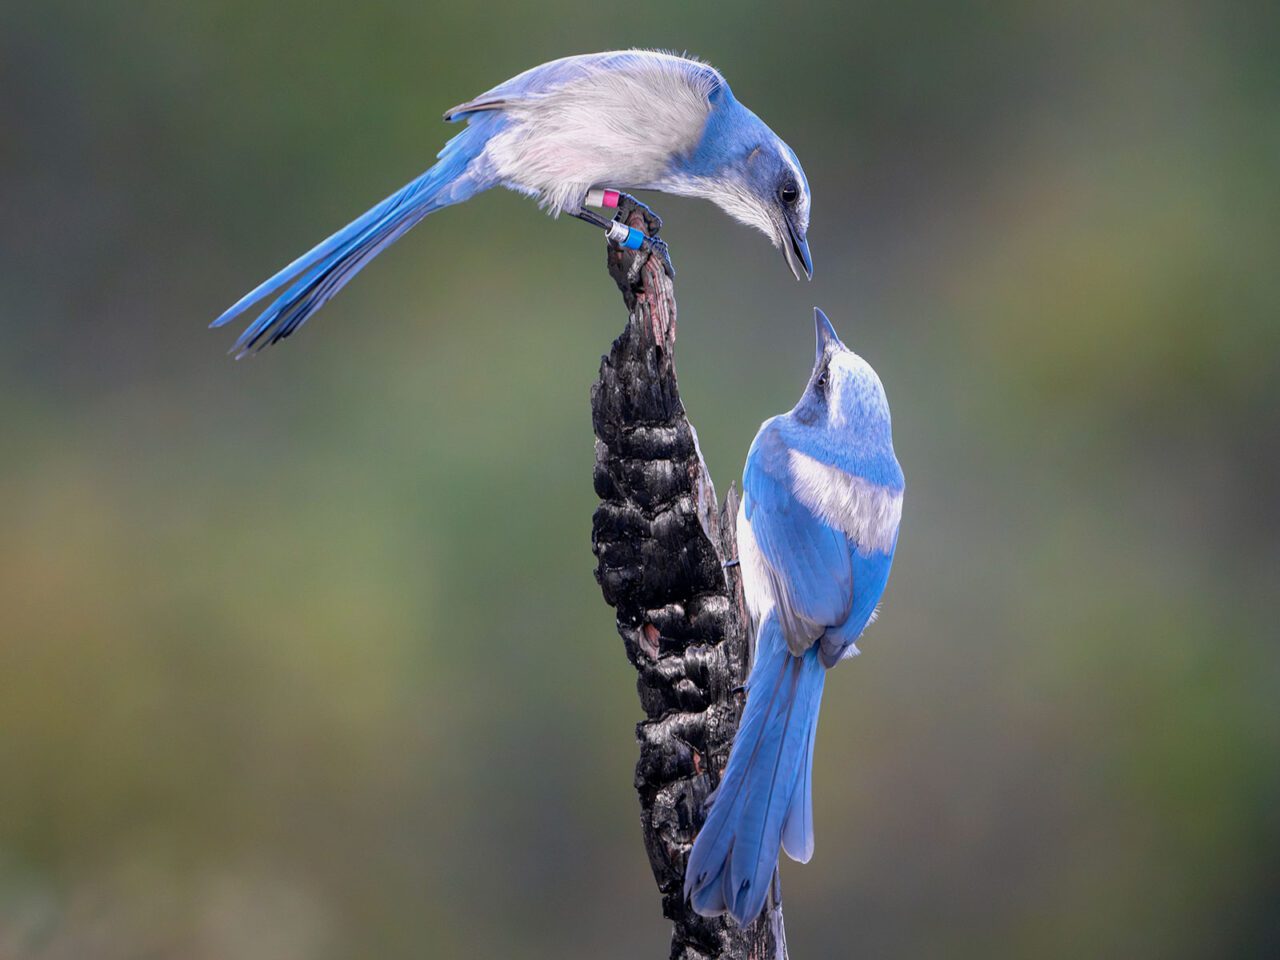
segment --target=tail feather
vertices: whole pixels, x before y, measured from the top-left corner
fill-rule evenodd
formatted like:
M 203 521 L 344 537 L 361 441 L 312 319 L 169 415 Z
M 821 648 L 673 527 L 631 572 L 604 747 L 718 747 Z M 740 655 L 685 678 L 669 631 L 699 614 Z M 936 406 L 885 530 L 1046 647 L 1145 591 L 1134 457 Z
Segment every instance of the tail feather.
M 334 296 L 369 261 L 432 211 L 435 207 L 428 209 L 414 208 L 386 218 L 305 274 L 278 298 L 238 339 L 234 347 L 238 355 L 275 343 L 287 337 Z
M 802 769 L 786 815 L 781 836 L 782 847 L 790 858 L 801 863 L 808 863 L 814 851 L 814 833 L 812 807 L 812 776 L 814 749 L 822 689 L 819 688 L 810 720 Z
M 762 625 L 760 646 L 750 680 L 746 708 L 721 785 L 711 799 L 711 810 L 689 856 L 684 891 L 697 912 L 710 916 L 728 912 L 743 926 L 754 920 L 764 905 L 785 833 L 788 851 L 812 851 L 812 821 L 809 803 L 813 740 L 825 673 L 814 647 L 798 658 L 790 654 L 773 617 Z
M 223 326 L 265 297 L 287 287 L 255 321 L 245 328 L 231 350 L 239 357 L 287 337 L 346 285 L 369 261 L 434 210 L 463 201 L 490 185 L 468 167 L 481 153 L 502 117 L 493 113 L 471 125 L 448 143 L 434 166 L 249 292 L 210 324 L 214 327 Z
M 749 695 L 747 708 L 740 722 L 727 768 L 720 784 L 708 799 L 710 812 L 695 842 L 686 871 L 685 891 L 687 897 L 693 889 L 692 902 L 700 914 L 715 915 L 726 912 L 735 899 L 731 866 L 737 836 L 737 816 L 750 771 L 760 769 L 761 750 L 764 745 L 763 728 L 769 716 L 786 705 L 779 699 L 785 678 L 785 669 L 772 669 L 768 678 L 758 664 L 747 684 L 756 694 L 754 698 Z

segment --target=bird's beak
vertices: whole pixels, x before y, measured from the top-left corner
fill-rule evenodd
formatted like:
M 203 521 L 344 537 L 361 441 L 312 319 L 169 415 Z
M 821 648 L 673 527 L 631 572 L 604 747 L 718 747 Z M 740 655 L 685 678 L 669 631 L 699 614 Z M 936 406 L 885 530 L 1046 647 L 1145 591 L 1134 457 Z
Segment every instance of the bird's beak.
M 815 364 L 820 363 L 826 353 L 838 350 L 847 350 L 834 329 L 829 320 L 820 308 L 814 307 L 814 314 L 816 337 L 816 349 Z
M 811 257 L 806 238 L 802 232 L 792 223 L 790 217 L 783 216 L 787 235 L 782 246 L 789 266 L 797 280 L 802 279 L 802 271 L 805 278 L 812 280 L 813 269 Z

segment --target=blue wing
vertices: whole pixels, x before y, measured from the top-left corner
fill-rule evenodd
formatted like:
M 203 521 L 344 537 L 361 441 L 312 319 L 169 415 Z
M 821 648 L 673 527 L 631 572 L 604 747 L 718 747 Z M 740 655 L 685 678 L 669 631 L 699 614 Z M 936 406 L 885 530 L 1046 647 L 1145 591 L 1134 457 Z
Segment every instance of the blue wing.
M 852 555 L 854 589 L 853 600 L 849 615 L 845 621 L 828 629 L 821 639 L 822 662 L 828 667 L 833 666 L 840 658 L 857 653 L 855 644 L 872 618 L 886 586 L 894 554 L 894 548 L 887 552 L 874 551 L 864 554 L 855 550 Z
M 786 463 L 787 446 L 774 430 L 765 427 L 753 445 L 744 474 L 744 511 L 769 577 L 787 645 L 794 654 L 801 654 L 829 628 L 849 618 L 854 593 L 853 570 L 850 545 L 845 534 L 824 524 L 792 494 Z

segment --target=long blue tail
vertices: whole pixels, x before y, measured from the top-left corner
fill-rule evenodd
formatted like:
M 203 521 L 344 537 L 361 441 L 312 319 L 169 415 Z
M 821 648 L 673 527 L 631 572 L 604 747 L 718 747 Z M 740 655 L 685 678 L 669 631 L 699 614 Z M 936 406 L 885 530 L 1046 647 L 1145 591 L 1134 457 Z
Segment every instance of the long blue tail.
M 491 185 L 477 171 L 468 169 L 503 122 L 501 113 L 476 115 L 468 127 L 446 144 L 434 166 L 245 295 L 211 324 L 212 328 L 223 326 L 263 298 L 292 282 L 239 337 L 231 350 L 239 357 L 286 338 L 335 295 L 362 267 L 430 213 L 449 205 L 462 202 Z
M 813 746 L 825 674 L 816 644 L 799 658 L 789 652 L 774 615 L 762 623 L 755 662 L 749 680 L 746 706 L 722 782 L 713 795 L 709 815 L 694 844 L 686 870 L 684 893 L 699 914 L 713 916 L 728 912 L 744 927 L 763 909 L 781 845 L 792 858 L 806 863 L 813 851 L 811 784 Z

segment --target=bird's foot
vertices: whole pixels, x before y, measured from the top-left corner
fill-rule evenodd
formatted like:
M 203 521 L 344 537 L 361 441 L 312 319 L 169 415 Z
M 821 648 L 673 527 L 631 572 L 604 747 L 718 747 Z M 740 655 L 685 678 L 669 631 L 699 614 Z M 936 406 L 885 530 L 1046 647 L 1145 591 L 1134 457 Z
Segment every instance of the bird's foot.
M 615 222 L 627 223 L 633 213 L 639 212 L 645 224 L 643 247 L 651 255 L 656 254 L 661 260 L 664 271 L 669 278 L 675 279 L 675 272 L 668 246 L 658 235 L 664 221 L 650 207 L 630 194 L 617 192 Z
M 659 256 L 667 276 L 674 280 L 675 272 L 667 243 L 656 236 L 662 225 L 662 219 L 648 206 L 631 195 L 613 190 L 592 189 L 586 196 L 585 205 L 617 210 L 613 219 L 609 221 L 585 209 L 573 214 L 578 218 L 604 228 L 609 240 L 619 249 L 644 250 L 647 254 Z M 648 257 L 636 257 L 629 272 L 631 281 L 635 282 Z M 643 230 L 630 226 L 630 218 L 638 211 L 645 226 Z
M 610 193 L 616 193 L 615 205 L 617 209 L 617 218 L 625 221 L 633 213 L 637 211 L 641 212 L 646 224 L 646 233 L 652 237 L 661 229 L 664 221 L 646 204 L 629 194 L 620 192 L 606 192 Z
M 675 272 L 667 243 L 658 237 L 648 237 L 645 242 L 646 248 L 650 255 L 656 254 L 661 260 L 664 271 L 669 279 L 675 280 Z

